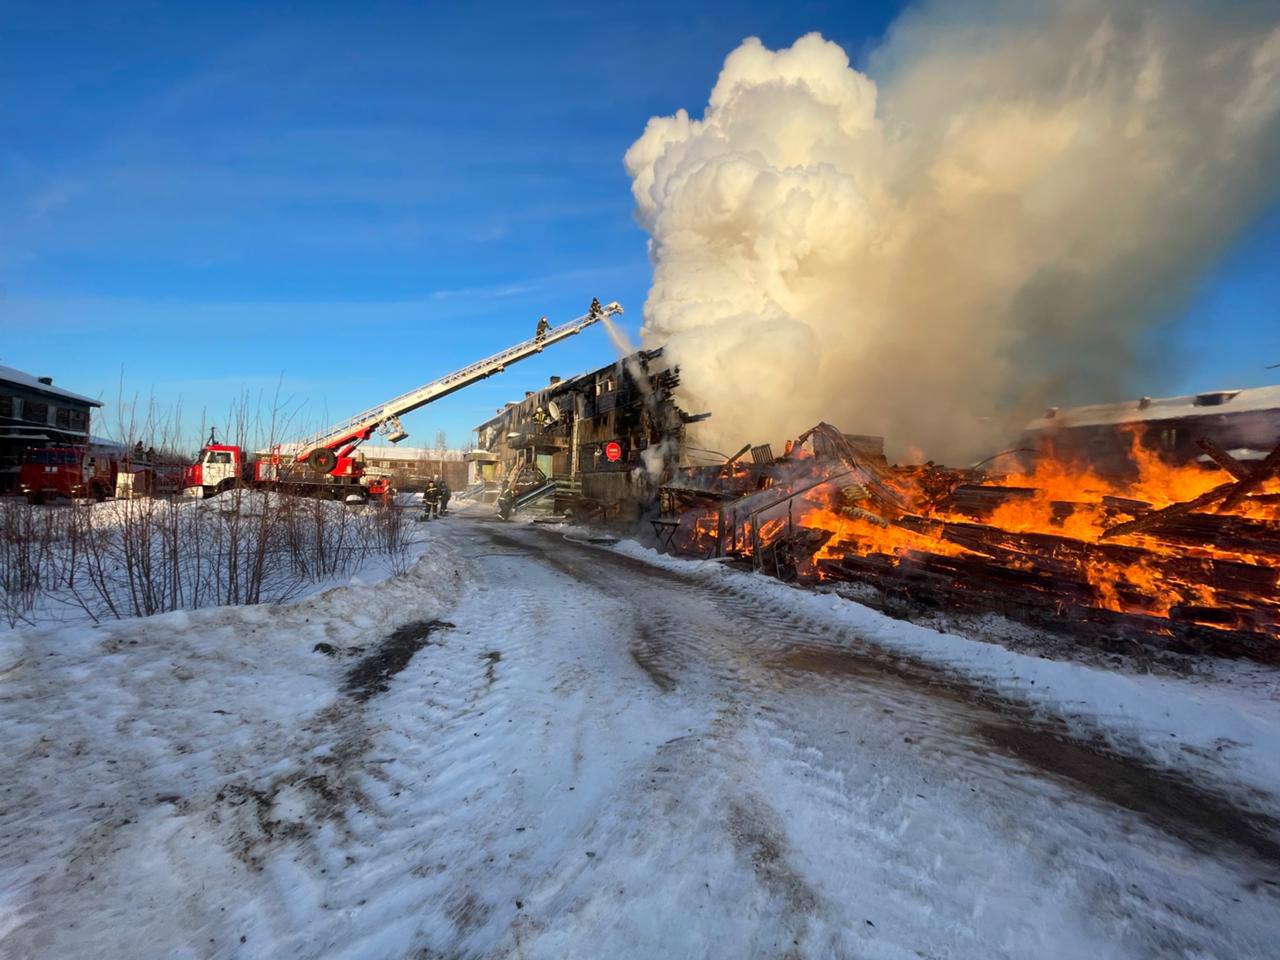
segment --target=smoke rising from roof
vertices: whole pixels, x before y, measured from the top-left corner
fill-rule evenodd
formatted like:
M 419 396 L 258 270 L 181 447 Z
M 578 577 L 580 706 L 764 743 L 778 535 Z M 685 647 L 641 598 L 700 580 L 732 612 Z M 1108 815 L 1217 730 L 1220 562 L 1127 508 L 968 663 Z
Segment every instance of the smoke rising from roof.
M 917 8 L 898 21 L 864 73 L 851 68 L 845 50 L 813 33 L 776 52 L 750 37 L 728 56 L 701 121 L 684 112 L 653 118 L 625 156 L 640 223 L 650 234 L 654 275 L 641 332 L 646 346 L 664 345 L 682 368 L 682 406 L 712 412 L 710 445 L 781 439 L 823 419 L 952 461 L 989 449 L 1009 427 L 1051 403 L 1112 400 L 1136 368 L 1161 359 L 1141 352 L 1150 332 L 1248 220 L 1276 197 L 1280 164 L 1280 18 L 1275 9 L 1213 3 L 1081 3 L 947 3 Z

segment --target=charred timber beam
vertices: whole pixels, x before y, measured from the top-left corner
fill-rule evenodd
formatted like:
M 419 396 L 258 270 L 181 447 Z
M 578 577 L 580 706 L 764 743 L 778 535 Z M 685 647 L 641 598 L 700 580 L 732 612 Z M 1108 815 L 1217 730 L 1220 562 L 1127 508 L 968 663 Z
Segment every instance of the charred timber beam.
M 943 503 L 947 509 L 970 516 L 979 517 L 986 516 L 1005 503 L 1015 500 L 1029 500 L 1035 497 L 1037 491 L 1033 488 L 970 484 L 961 484 L 955 488 Z
M 1118 536 L 1135 534 L 1160 526 L 1169 521 L 1183 516 L 1199 508 L 1222 500 L 1239 485 L 1237 481 L 1231 481 L 1220 485 L 1192 500 L 1176 503 L 1161 509 L 1152 511 L 1136 519 L 1106 529 L 1101 535 L 1101 539 L 1108 539 Z
M 1242 463 L 1220 447 L 1211 438 L 1203 437 L 1196 441 L 1197 445 L 1222 469 L 1238 480 L 1246 480 L 1252 475 L 1248 466 Z
M 1258 520 L 1233 514 L 1190 513 L 1162 524 L 1158 531 L 1152 531 L 1150 536 L 1166 543 L 1193 546 L 1208 546 L 1219 551 L 1274 557 L 1280 556 L 1280 522 Z
M 1061 631 L 1069 623 L 1073 639 L 1113 648 L 1118 640 L 1132 641 L 1185 653 L 1240 657 L 1267 663 L 1280 663 L 1280 639 L 1276 626 L 1258 622 L 1263 618 L 1249 610 L 1234 610 L 1230 613 L 1202 611 L 1191 605 L 1180 606 L 1173 618 L 1140 613 L 1123 612 L 1075 602 L 1060 594 L 1027 590 L 973 589 L 969 578 L 973 572 L 967 569 L 962 577 L 936 568 L 926 569 L 909 562 L 904 568 L 885 555 L 818 560 L 818 567 L 828 580 L 865 583 L 908 604 L 909 608 L 931 607 L 976 613 L 996 612 L 1042 628 Z
M 1139 518 L 1107 529 L 1102 535 L 1103 539 L 1142 532 L 1162 525 L 1172 519 L 1184 516 L 1199 508 L 1221 501 L 1218 510 L 1224 512 L 1231 510 L 1246 496 L 1273 474 L 1280 465 L 1280 444 L 1252 471 L 1247 478 L 1222 484 L 1191 500 L 1173 504 L 1162 509 L 1153 511 Z
M 1277 445 L 1258 467 L 1253 470 L 1248 477 L 1240 481 L 1222 502 L 1219 508 L 1219 512 L 1226 512 L 1235 508 L 1246 496 L 1271 477 L 1280 466 L 1280 444 Z

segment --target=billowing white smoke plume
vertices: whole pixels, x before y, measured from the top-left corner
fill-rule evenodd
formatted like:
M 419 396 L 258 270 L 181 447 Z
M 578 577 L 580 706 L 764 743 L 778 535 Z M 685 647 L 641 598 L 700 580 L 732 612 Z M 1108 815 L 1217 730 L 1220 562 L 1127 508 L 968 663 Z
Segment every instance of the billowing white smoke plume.
M 844 50 L 813 33 L 777 53 L 750 38 L 728 56 L 701 121 L 685 114 L 654 118 L 625 156 L 641 223 L 650 232 L 654 273 L 642 334 L 647 346 L 665 343 L 682 370 L 685 407 L 713 412 L 714 439 L 731 448 L 745 440 L 776 442 L 824 418 L 851 432 L 886 433 L 898 446 L 920 445 L 930 456 L 958 460 L 998 440 L 999 429 L 1048 403 L 1115 399 L 1131 370 L 1159 358 L 1138 355 L 1151 330 L 1237 230 L 1277 195 L 1280 136 L 1280 19 L 1275 8 L 1188 2 L 952 3 L 908 13 L 870 61 L 874 79 L 851 68 Z

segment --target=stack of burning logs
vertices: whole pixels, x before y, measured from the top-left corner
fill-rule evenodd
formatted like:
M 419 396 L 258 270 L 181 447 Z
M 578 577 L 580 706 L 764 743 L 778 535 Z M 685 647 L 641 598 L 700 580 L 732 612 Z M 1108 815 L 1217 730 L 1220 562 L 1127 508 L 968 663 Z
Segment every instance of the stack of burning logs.
M 1206 464 L 1168 465 L 1135 435 L 1130 455 L 1136 472 L 1126 479 L 1104 478 L 1085 466 L 1042 457 L 1031 465 L 997 463 L 983 471 L 924 466 L 894 467 L 865 445 L 822 422 L 775 459 L 755 447 L 751 463 L 736 457 L 721 466 L 688 469 L 661 490 L 663 514 L 654 527 L 671 550 L 686 555 L 735 559 L 785 580 L 870 583 L 891 609 L 994 612 L 1038 626 L 1066 630 L 1078 638 L 1121 647 L 1134 640 L 1168 649 L 1280 662 L 1280 445 L 1261 461 L 1242 462 L 1207 439 L 1200 442 Z

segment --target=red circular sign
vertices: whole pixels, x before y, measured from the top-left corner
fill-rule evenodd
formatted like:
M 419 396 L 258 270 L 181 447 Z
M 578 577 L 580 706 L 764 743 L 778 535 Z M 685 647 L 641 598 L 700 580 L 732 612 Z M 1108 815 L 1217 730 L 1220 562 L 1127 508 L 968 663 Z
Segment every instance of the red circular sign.
M 605 445 L 604 451 L 606 458 L 611 462 L 616 462 L 620 460 L 622 456 L 622 449 L 620 444 L 615 441 L 611 441 Z

